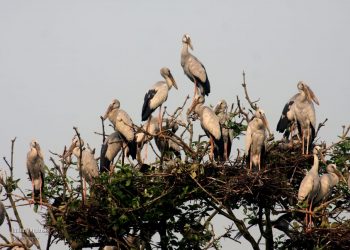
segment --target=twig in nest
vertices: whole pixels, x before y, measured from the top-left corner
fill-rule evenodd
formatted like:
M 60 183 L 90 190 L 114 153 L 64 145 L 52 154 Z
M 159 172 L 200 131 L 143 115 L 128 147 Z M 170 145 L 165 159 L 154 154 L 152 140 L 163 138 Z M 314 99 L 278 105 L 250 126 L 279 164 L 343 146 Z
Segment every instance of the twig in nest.
M 261 99 L 259 99 L 255 101 L 251 101 L 251 99 L 249 97 L 247 89 L 247 85 L 245 79 L 245 73 L 243 70 L 243 81 L 242 85 L 244 89 L 245 95 L 245 97 L 252 109 L 257 110 L 258 107 L 256 103 L 260 100 Z

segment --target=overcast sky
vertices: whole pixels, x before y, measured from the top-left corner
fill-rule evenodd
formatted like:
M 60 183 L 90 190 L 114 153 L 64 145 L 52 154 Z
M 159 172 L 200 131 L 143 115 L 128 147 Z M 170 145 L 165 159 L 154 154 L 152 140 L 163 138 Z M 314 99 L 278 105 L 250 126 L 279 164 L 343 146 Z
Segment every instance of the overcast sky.
M 194 48 L 193 54 L 197 56 L 206 67 L 212 91 L 205 103 L 214 105 L 221 99 L 225 99 L 230 103 L 235 102 L 237 94 L 243 99 L 242 71 L 245 70 L 250 96 L 253 100 L 260 98 L 260 107 L 264 109 L 273 131 L 286 101 L 297 92 L 296 83 L 302 79 L 310 86 L 320 101 L 320 106 L 316 106 L 317 122 L 330 119 L 318 136 L 329 143 L 336 140 L 341 131 L 341 125 L 349 125 L 350 62 L 349 1 L 206 1 L 61 1 L 8 1 L 0 0 L 0 108 L 1 114 L 0 147 L 1 156 L 10 157 L 10 140 L 17 136 L 15 148 L 15 174 L 22 178 L 20 185 L 24 188 L 31 188 L 27 178 L 25 160 L 30 141 L 35 137 L 41 145 L 48 165 L 49 151 L 61 152 L 64 146 L 69 144 L 74 133 L 73 126 L 77 126 L 83 138 L 99 151 L 101 140 L 93 131 L 101 131 L 100 115 L 104 113 L 109 103 L 115 98 L 120 100 L 122 108 L 129 113 L 135 123 L 140 124 L 144 94 L 152 84 L 162 79 L 159 72 L 161 67 L 169 67 L 180 90 L 172 89 L 166 104 L 171 111 L 181 104 L 188 94 L 193 95 L 193 84 L 184 74 L 180 64 L 181 39 L 184 33 L 190 33 Z M 26 227 L 39 227 L 32 217 L 25 221 Z M 41 242 L 45 244 L 45 236 L 40 234 Z M 274 132 L 277 139 L 282 136 Z M 2 161 L 0 168 L 6 166 Z

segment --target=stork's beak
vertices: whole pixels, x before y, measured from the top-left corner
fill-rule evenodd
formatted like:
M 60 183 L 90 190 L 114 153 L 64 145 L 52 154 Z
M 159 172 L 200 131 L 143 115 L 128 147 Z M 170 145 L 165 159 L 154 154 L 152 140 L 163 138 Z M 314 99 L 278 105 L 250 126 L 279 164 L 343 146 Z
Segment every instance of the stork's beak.
M 192 51 L 193 49 L 194 51 L 192 43 L 190 38 L 187 39 L 187 43 Z
M 266 114 L 263 114 L 262 119 L 263 123 L 268 131 L 269 135 L 269 136 L 273 136 L 273 134 L 272 134 L 270 129 L 269 124 L 265 115 Z
M 112 104 L 110 104 L 107 109 L 103 117 L 102 116 L 103 120 L 105 120 L 109 117 L 108 116 L 112 109 Z
M 334 172 L 339 178 L 340 179 L 344 181 L 344 183 L 348 183 L 347 182 L 345 178 L 340 171 L 339 171 L 336 167 Z
M 306 87 L 306 92 L 307 98 L 310 102 L 314 101 L 318 106 L 319 104 L 319 102 L 317 98 L 311 89 L 307 86 Z
M 74 141 L 66 152 L 64 156 L 63 157 L 63 158 L 67 158 L 68 156 L 72 155 L 73 149 L 75 148 L 75 144 Z
M 198 98 L 194 99 L 189 109 L 188 108 L 186 115 L 187 113 L 187 116 L 191 114 L 198 103 Z
M 176 82 L 171 73 L 170 71 L 169 73 L 169 77 L 172 83 L 172 85 L 176 88 L 174 89 L 178 89 Z

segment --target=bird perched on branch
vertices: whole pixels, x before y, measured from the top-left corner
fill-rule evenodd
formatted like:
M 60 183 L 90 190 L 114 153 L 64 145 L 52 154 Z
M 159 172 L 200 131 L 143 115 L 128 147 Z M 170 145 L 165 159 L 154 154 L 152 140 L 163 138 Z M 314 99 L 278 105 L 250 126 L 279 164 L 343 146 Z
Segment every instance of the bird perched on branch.
M 104 142 L 101 148 L 100 159 L 100 172 L 104 172 L 112 170 L 111 169 L 111 163 L 112 165 L 114 159 L 119 152 L 123 149 L 123 139 L 119 132 L 116 131 L 111 134 L 105 138 Z
M 39 144 L 36 140 L 32 140 L 30 144 L 30 150 L 27 154 L 27 161 L 26 163 L 29 177 L 32 183 L 32 201 L 34 202 L 35 199 L 39 197 L 40 201 L 40 204 L 42 204 L 42 195 L 44 184 L 45 172 L 44 167 L 45 167 L 43 155 Z
M 160 71 L 161 76 L 166 80 L 164 81 L 160 81 L 154 84 L 150 90 L 145 94 L 144 101 L 142 109 L 142 121 L 146 121 L 150 117 L 154 110 L 158 108 L 159 106 L 159 112 L 158 121 L 160 125 L 159 125 L 161 128 L 161 123 L 162 119 L 161 114 L 161 109 L 162 105 L 167 99 L 169 90 L 174 86 L 177 90 L 177 86 L 175 81 L 169 69 L 165 67 L 163 67 Z
M 319 105 L 319 101 L 309 86 L 305 82 L 301 81 L 297 85 L 299 92 L 295 97 L 293 107 L 296 121 L 297 121 L 298 130 L 301 136 L 302 144 L 302 154 L 309 154 L 309 150 L 315 137 L 316 121 L 316 116 L 314 107 L 313 102 Z M 305 143 L 306 145 L 306 151 L 305 148 Z
M 120 109 L 120 102 L 116 99 L 114 99 L 107 109 L 104 116 L 103 115 L 103 120 L 107 119 L 108 118 L 113 125 L 115 130 L 120 133 L 124 141 L 127 145 L 128 149 L 127 156 L 131 155 L 132 159 L 136 159 L 137 150 L 137 146 L 136 142 L 134 129 L 133 127 L 133 123 L 130 117 L 124 110 Z
M 224 143 L 221 131 L 220 121 L 218 117 L 211 108 L 204 105 L 204 100 L 205 102 L 204 96 L 200 95 L 196 95 L 194 99 L 192 104 L 187 113 L 187 115 L 193 112 L 198 115 L 200 120 L 201 126 L 207 135 L 210 139 L 210 159 L 213 160 L 213 155 L 216 160 L 224 160 Z
M 302 202 L 307 200 L 308 208 L 306 208 L 306 212 L 305 222 L 307 227 L 309 228 L 311 227 L 312 219 L 312 207 L 314 203 L 316 197 L 319 191 L 320 187 L 319 166 L 319 160 L 318 155 L 321 148 L 319 146 L 315 146 L 313 150 L 313 156 L 314 160 L 312 168 L 310 170 L 303 179 L 300 185 L 298 193 L 298 200 L 300 204 Z
M 83 180 L 83 191 L 84 199 L 85 201 L 86 193 L 86 182 L 87 182 L 91 185 L 93 181 L 93 179 L 97 177 L 98 175 L 98 165 L 96 159 L 94 158 L 94 154 L 90 148 L 85 148 L 84 145 L 84 141 L 76 135 L 75 135 L 72 140 L 71 146 L 69 148 L 65 155 L 65 157 L 72 155 L 72 154 L 77 158 L 78 162 L 78 168 L 80 169 L 81 166 L 81 172 Z
M 183 35 L 182 42 L 183 46 L 181 52 L 181 65 L 183 68 L 185 75 L 195 84 L 194 89 L 194 96 L 198 95 L 197 94 L 197 88 L 201 89 L 200 90 L 200 94 L 204 96 L 205 95 L 209 96 L 210 90 L 210 84 L 205 67 L 203 65 L 198 59 L 189 52 L 188 48 L 191 48 L 193 51 L 193 48 L 190 36 L 188 34 L 184 34 L 186 35 Z
M 247 163 L 249 160 L 249 167 L 251 171 L 253 167 L 258 167 L 260 172 L 261 166 L 261 162 L 264 157 L 265 153 L 265 145 L 267 137 L 266 134 L 266 129 L 270 135 L 271 134 L 268 122 L 265 115 L 264 111 L 261 109 L 257 109 L 254 116 L 248 124 L 247 128 L 246 137 L 246 142 L 245 153 L 247 157 Z
M 214 109 L 215 114 L 219 117 L 221 127 L 222 135 L 224 142 L 224 157 L 226 161 L 228 160 L 230 155 L 233 137 L 233 130 L 229 128 L 226 127 L 226 122 L 231 119 L 227 113 L 227 107 L 228 109 L 227 103 L 225 100 L 221 100 L 216 106 Z

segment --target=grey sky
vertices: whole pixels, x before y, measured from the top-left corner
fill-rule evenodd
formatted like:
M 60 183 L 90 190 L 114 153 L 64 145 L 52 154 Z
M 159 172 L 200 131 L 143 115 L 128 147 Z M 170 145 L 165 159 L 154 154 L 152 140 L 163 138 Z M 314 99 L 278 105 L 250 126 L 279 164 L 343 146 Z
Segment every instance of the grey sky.
M 193 85 L 183 73 L 180 63 L 181 38 L 184 33 L 190 33 L 194 47 L 194 53 L 206 67 L 212 88 L 207 104 L 215 104 L 224 97 L 229 103 L 234 102 L 237 94 L 243 99 L 242 73 L 245 69 L 251 99 L 260 98 L 260 106 L 264 109 L 273 130 L 276 125 L 284 104 L 297 90 L 296 85 L 299 80 L 307 81 L 321 103 L 316 108 L 318 122 L 329 119 L 319 135 L 321 140 L 336 141 L 342 125 L 349 124 L 350 35 L 349 31 L 350 15 L 349 1 L 183 1 L 8 1 L 0 0 L 0 109 L 2 117 L 0 136 L 0 155 L 10 157 L 10 140 L 16 136 L 15 157 L 16 174 L 23 178 L 20 185 L 25 188 L 31 187 L 26 175 L 25 158 L 31 138 L 36 138 L 43 148 L 48 166 L 49 150 L 60 153 L 64 146 L 69 144 L 74 133 L 72 126 L 78 126 L 83 138 L 99 150 L 101 138 L 92 132 L 101 130 L 99 118 L 113 98 L 118 98 L 123 109 L 128 112 L 136 124 L 140 124 L 143 99 L 145 93 L 152 84 L 162 79 L 159 73 L 161 67 L 166 66 L 170 68 L 180 90 L 172 89 L 166 104 L 170 111 L 180 105 L 187 94 L 193 95 Z M 34 223 L 29 218 L 28 226 Z

